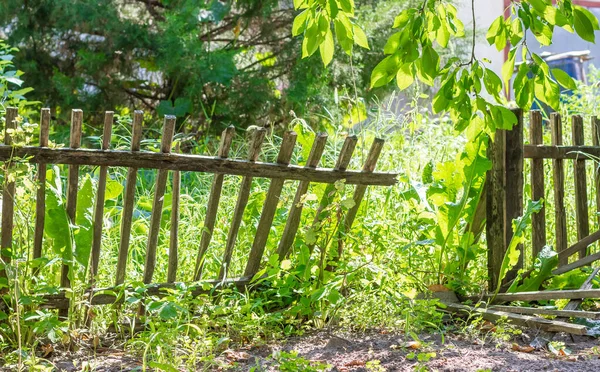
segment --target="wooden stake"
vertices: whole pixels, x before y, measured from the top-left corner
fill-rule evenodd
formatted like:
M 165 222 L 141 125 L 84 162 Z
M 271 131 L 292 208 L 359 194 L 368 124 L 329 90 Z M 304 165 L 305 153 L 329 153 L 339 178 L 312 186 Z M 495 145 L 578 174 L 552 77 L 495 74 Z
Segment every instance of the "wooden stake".
M 74 226 L 76 223 L 76 208 L 79 183 L 79 165 L 69 165 L 68 172 L 66 198 L 66 211 L 70 221 Z M 81 145 L 83 114 L 82 110 L 74 109 L 72 112 L 70 138 L 70 143 L 69 147 L 73 149 L 78 149 Z M 62 267 L 61 282 L 61 287 L 69 288 L 71 284 L 69 277 L 69 265 L 65 263 Z
M 167 282 L 172 283 L 176 281 L 176 277 L 178 266 L 178 235 L 179 219 L 180 199 L 181 175 L 179 171 L 173 171 L 172 186 L 172 195 L 171 218 L 169 253 L 168 267 Z M 175 152 L 180 152 L 180 144 L 177 143 Z
M 5 263 L 11 263 L 12 245 L 12 240 L 14 220 L 14 207 L 15 185 L 14 180 L 9 179 L 11 165 L 10 161 L 5 164 L 4 170 L 5 174 L 5 180 L 2 195 L 1 239 L 0 246 L 0 256 Z M 12 146 L 12 132 L 16 127 L 16 121 L 18 114 L 18 108 L 10 107 L 6 109 L 4 139 L 4 143 L 8 146 Z M 7 278 L 5 270 L 0 270 L 0 278 Z M 8 255 L 3 252 L 5 250 L 11 251 Z M 1 294 L 5 291 L 0 291 Z
M 47 167 L 45 163 L 38 164 L 37 181 L 36 213 L 34 239 L 33 260 L 42 257 L 42 249 L 44 229 L 45 219 L 45 200 L 46 178 Z M 47 147 L 49 140 L 49 128 L 51 113 L 49 108 L 44 108 L 41 110 L 40 121 L 40 126 L 39 143 L 40 147 Z
M 101 166 L 99 172 L 99 178 L 96 199 L 93 223 L 93 234 L 90 271 L 92 285 L 98 272 L 98 268 L 100 256 L 101 245 L 103 225 L 105 195 L 107 179 L 108 167 L 106 166 Z M 114 114 L 112 111 L 105 112 L 102 150 L 107 150 L 110 148 L 110 144 L 112 133 L 112 129 Z
M 126 270 L 130 239 L 133 212 L 135 200 L 135 193 L 137 177 L 137 168 L 130 167 L 127 174 L 125 191 L 123 199 L 123 207 L 122 211 L 119 250 L 117 264 L 115 285 L 117 286 L 123 283 L 125 279 Z M 134 112 L 132 129 L 131 150 L 132 153 L 139 152 L 141 142 L 142 134 L 143 112 L 138 110 Z
M 218 172 L 214 177 L 208 202 L 208 204 L 202 232 L 200 245 L 196 262 L 194 280 L 197 281 L 201 279 L 204 265 L 204 258 L 212 237 L 216 220 L 224 178 L 224 174 Z M 234 126 L 230 126 L 222 132 L 220 145 L 218 151 L 218 157 L 222 159 L 227 158 L 235 132 Z
M 564 189 L 564 165 L 562 159 L 555 159 L 552 161 L 553 165 L 554 191 L 555 229 L 556 250 L 559 254 L 567 248 L 567 238 L 566 215 L 564 200 L 565 196 Z M 560 115 L 556 113 L 551 113 L 551 123 L 552 145 L 559 146 L 563 144 L 562 135 L 562 123 Z M 559 266 L 567 264 L 568 262 L 567 258 L 559 255 Z
M 272 179 L 267 194 L 263 207 L 259 223 L 245 270 L 244 276 L 248 277 L 252 277 L 258 272 L 264 252 L 269 233 L 277 207 L 279 199 L 285 179 Z M 287 131 L 284 136 L 277 159 L 277 163 L 283 165 L 288 165 L 292 156 L 297 135 L 294 131 Z
M 244 211 L 248 202 L 253 178 L 252 176 L 244 176 L 242 180 L 238 197 L 236 204 L 230 229 L 229 230 L 221 267 L 218 278 L 220 280 L 224 279 L 230 270 L 230 265 L 237 236 L 243 217 Z M 253 163 L 257 161 L 267 130 L 264 128 L 260 128 L 254 131 L 253 138 L 248 150 L 248 161 Z
M 287 221 L 278 248 L 277 252 L 280 260 L 283 260 L 287 255 L 294 241 L 299 225 L 303 206 L 301 200 L 308 190 L 310 182 L 306 181 L 301 181 L 298 186 L 292 206 L 291 206 Z M 316 168 L 319 163 L 326 145 L 327 137 L 327 133 L 319 133 L 315 138 L 306 164 L 306 168 Z
M 577 232 L 577 237 L 579 241 L 589 235 L 589 220 L 588 209 L 587 180 L 585 164 L 585 158 L 581 158 L 574 161 L 575 193 L 576 214 Z M 583 120 L 581 116 L 576 115 L 572 117 L 572 125 L 573 145 L 578 146 L 584 146 L 584 135 Z M 587 255 L 587 246 L 579 251 L 579 258 L 581 259 Z
M 160 226 L 164 201 L 164 196 L 166 189 L 166 184 L 168 176 L 168 170 L 160 169 L 158 173 L 152 209 L 151 221 L 150 222 L 145 264 L 143 278 L 144 284 L 150 284 L 152 280 L 156 263 L 156 253 L 158 242 L 158 237 L 160 230 Z M 161 143 L 161 152 L 165 154 L 170 153 L 173 139 L 176 120 L 175 116 L 167 115 L 164 120 L 164 124 Z
M 546 230 L 545 207 L 545 201 L 544 205 L 539 213 L 532 214 L 532 260 L 533 262 L 539 253 L 546 244 Z M 545 198 L 544 171 L 544 159 L 531 159 L 531 177 L 532 199 L 538 201 Z M 542 116 L 540 110 L 530 111 L 530 143 L 533 145 L 539 145 L 543 144 L 543 137 Z

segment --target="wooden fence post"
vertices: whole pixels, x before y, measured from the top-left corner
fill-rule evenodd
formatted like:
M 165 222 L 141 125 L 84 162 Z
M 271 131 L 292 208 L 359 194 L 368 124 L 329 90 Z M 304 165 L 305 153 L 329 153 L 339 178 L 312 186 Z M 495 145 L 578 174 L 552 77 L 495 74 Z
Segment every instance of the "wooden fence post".
M 542 210 L 532 216 L 532 262 L 534 262 L 538 254 L 546 244 L 546 230 L 545 207 L 545 201 Z M 544 159 L 531 159 L 531 192 L 533 201 L 537 201 L 545 197 L 544 172 Z M 530 143 L 533 145 L 543 145 L 543 136 L 542 115 L 540 110 L 530 111 Z
M 589 235 L 589 221 L 588 206 L 587 183 L 585 160 L 586 159 L 585 155 L 579 155 L 574 162 L 575 197 L 577 233 L 577 240 L 581 240 Z M 584 146 L 584 131 L 583 120 L 581 116 L 576 115 L 572 117 L 572 137 L 573 145 L 578 146 Z M 579 252 L 579 258 L 581 259 L 587 255 L 587 247 L 583 247 Z
M 555 250 L 559 253 L 567 249 L 567 237 L 566 214 L 564 202 L 565 195 L 564 190 L 565 177 L 564 172 L 564 160 L 556 158 L 552 160 L 553 170 L 554 198 L 555 222 L 555 237 L 556 245 Z M 563 144 L 562 133 L 562 123 L 560 114 L 556 113 L 551 113 L 551 124 L 552 146 L 560 146 Z M 559 267 L 568 263 L 568 257 L 559 255 Z
M 513 112 L 517 118 L 517 122 L 510 131 L 506 131 L 505 138 L 505 185 L 506 189 L 505 202 L 505 210 L 504 223 L 505 233 L 504 250 L 506 250 L 513 236 L 512 221 L 517 218 L 523 215 L 523 196 L 524 180 L 523 169 L 524 163 L 523 148 L 524 144 L 523 137 L 523 113 L 521 109 L 514 109 Z M 518 262 L 512 270 L 506 276 L 505 281 L 509 281 L 515 278 L 517 271 L 523 267 L 523 246 L 521 243 L 517 249 L 521 251 Z
M 12 241 L 14 209 L 15 182 L 8 177 L 11 165 L 10 160 L 4 164 L 5 180 L 2 195 L 1 237 L 0 248 L 0 256 L 5 263 L 10 263 L 12 252 L 6 255 L 5 250 L 12 250 Z M 4 144 L 12 146 L 12 135 L 11 131 L 16 127 L 16 119 L 18 115 L 18 108 L 10 107 L 6 109 L 4 139 Z M 0 270 L 0 278 L 7 278 L 6 270 Z
M 487 151 L 487 157 L 492 163 L 492 168 L 487 172 L 486 179 L 486 189 L 487 193 L 486 198 L 486 235 L 488 251 L 488 264 L 489 290 L 494 291 L 498 284 L 498 275 L 503 257 L 504 251 L 504 208 L 503 204 L 505 199 L 504 172 L 505 131 L 500 130 L 496 130 L 495 138 L 489 140 Z

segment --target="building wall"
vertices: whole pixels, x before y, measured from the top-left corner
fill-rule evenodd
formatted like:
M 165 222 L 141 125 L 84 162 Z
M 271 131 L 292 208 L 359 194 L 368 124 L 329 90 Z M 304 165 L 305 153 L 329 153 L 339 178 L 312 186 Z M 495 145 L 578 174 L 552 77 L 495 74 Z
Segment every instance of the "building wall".
M 504 51 L 498 52 L 494 46 L 490 46 L 485 38 L 485 35 L 489 27 L 496 18 L 504 14 L 504 0 L 474 0 L 475 11 L 475 15 L 477 34 L 477 41 L 475 51 L 477 59 L 487 58 L 492 62 L 487 66 L 500 75 L 501 69 L 504 59 Z M 460 19 L 465 23 L 465 33 L 470 34 L 472 27 L 472 13 L 471 0 L 457 0 L 457 7 Z

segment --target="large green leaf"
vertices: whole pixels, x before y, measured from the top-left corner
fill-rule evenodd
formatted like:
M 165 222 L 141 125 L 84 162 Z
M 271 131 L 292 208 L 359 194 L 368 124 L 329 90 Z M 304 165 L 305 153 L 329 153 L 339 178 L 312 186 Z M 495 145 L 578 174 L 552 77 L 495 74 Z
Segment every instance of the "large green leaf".
M 502 280 L 506 277 L 507 273 L 517 264 L 520 256 L 520 251 L 516 248 L 525 240 L 525 232 L 530 223 L 532 214 L 539 212 L 542 208 L 543 204 L 543 200 L 539 200 L 537 201 L 529 201 L 524 212 L 523 216 L 519 217 L 512 221 L 513 236 L 505 253 L 501 266 L 498 278 L 498 282 L 495 294 L 498 293 L 502 284 Z
M 89 264 L 93 234 L 93 216 L 94 192 L 91 178 L 87 175 L 80 186 L 77 197 L 77 206 L 74 236 L 75 247 L 74 252 L 74 259 L 80 264 L 83 270 L 84 275 Z
M 512 290 L 516 292 L 535 291 L 539 290 L 542 283 L 552 276 L 552 271 L 558 264 L 558 254 L 549 246 L 545 246 L 539 254 L 538 254 L 535 265 L 535 269 L 530 276 L 523 281 L 523 284 Z

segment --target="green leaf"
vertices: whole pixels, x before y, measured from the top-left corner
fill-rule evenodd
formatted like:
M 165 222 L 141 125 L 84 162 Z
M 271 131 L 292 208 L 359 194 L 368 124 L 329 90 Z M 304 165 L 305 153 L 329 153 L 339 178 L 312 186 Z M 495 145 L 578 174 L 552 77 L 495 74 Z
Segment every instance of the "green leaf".
M 340 4 L 343 11 L 347 13 L 351 13 L 351 15 L 354 11 L 354 1 L 352 0 L 340 0 Z
M 302 12 L 295 17 L 292 28 L 292 35 L 295 36 L 299 35 L 305 31 L 306 27 L 307 19 L 309 14 L 309 10 L 307 9 Z
M 325 38 L 323 42 L 319 47 L 321 58 L 325 66 L 328 66 L 331 61 L 332 61 L 334 53 L 334 42 L 332 33 L 330 29 L 328 29 Z
M 107 181 L 105 195 L 105 200 L 111 200 L 115 199 L 119 196 L 120 196 L 124 188 L 122 184 L 121 183 L 109 178 Z
M 351 27 L 349 30 L 346 26 L 345 23 L 335 18 L 334 23 L 335 31 L 337 40 L 341 47 L 348 55 L 352 55 L 353 45 L 353 37 Z
M 59 168 L 55 166 L 48 171 L 46 193 L 46 199 L 45 220 L 44 231 L 51 244 L 54 253 L 67 262 L 71 261 L 73 256 L 72 247 L 72 234 L 68 216 L 66 212 L 64 200 L 62 194 L 62 186 L 59 172 Z
M 90 177 L 87 174 L 77 193 L 76 218 L 75 222 L 76 226 L 74 234 L 74 240 L 75 244 L 74 257 L 83 269 L 84 274 L 89 264 L 93 235 L 93 215 L 94 193 L 92 182 Z
M 389 67 L 393 64 L 392 60 L 393 56 L 388 56 L 379 63 L 373 70 L 371 74 L 371 88 L 383 86 L 389 83 L 393 79 L 396 74 L 395 69 Z
M 516 57 L 516 49 L 512 49 L 509 53 L 507 60 L 508 61 L 505 61 L 502 67 L 502 78 L 504 82 L 505 85 L 508 86 L 514 72 Z
M 504 32 L 502 30 L 504 23 L 504 16 L 499 16 L 493 21 L 488 30 L 486 35 L 486 39 L 490 45 L 494 45 L 496 39 L 500 32 Z
M 518 292 L 535 291 L 539 290 L 542 283 L 552 276 L 553 269 L 557 266 L 559 261 L 557 252 L 553 250 L 550 246 L 545 246 L 539 254 L 538 254 L 535 265 L 535 270 L 529 277 L 524 280 L 522 285 L 517 287 L 514 291 Z
M 356 44 L 366 49 L 370 49 L 368 44 L 368 40 L 366 35 L 362 29 L 356 25 L 353 25 L 352 27 L 354 38 L 354 42 L 355 40 Z
M 396 75 L 396 82 L 399 89 L 402 90 L 406 89 L 413 84 L 414 80 L 414 75 L 412 69 L 412 63 L 407 63 L 402 65 L 398 71 Z
M 552 69 L 551 71 L 553 76 L 560 85 L 567 89 L 572 90 L 576 90 L 577 86 L 575 82 L 567 73 L 560 69 Z
M 574 24 L 575 30 L 580 37 L 585 40 L 590 42 L 595 43 L 595 36 L 594 32 L 595 28 L 589 17 L 589 11 L 581 7 L 577 6 L 573 9 Z

